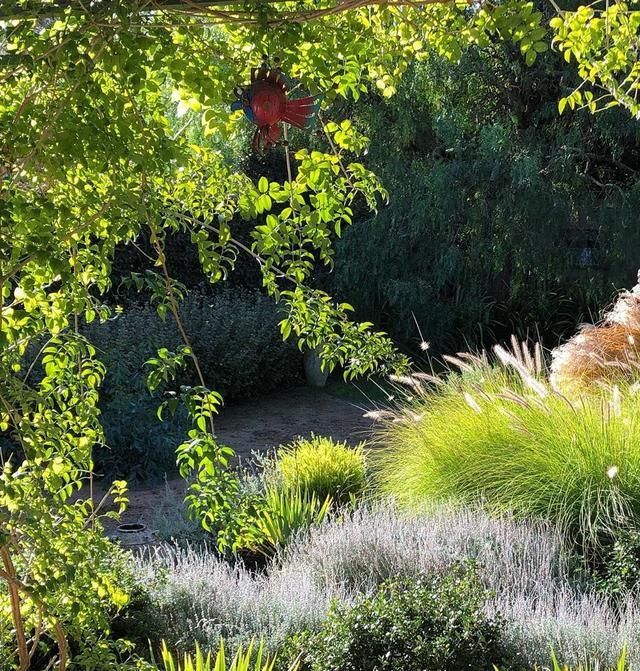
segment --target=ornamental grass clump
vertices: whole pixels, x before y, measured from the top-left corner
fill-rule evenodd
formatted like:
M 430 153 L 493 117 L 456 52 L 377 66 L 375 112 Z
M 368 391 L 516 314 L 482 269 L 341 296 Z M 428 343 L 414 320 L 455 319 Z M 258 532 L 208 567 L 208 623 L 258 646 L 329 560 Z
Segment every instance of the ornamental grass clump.
M 592 545 L 624 528 L 632 528 L 640 518 L 640 398 L 633 387 L 603 389 L 573 401 L 558 392 L 547 382 L 541 354 L 532 354 L 520 344 L 512 353 L 496 346 L 496 361 L 490 364 L 486 359 L 464 355 L 455 359 L 463 369 L 462 374 L 453 374 L 433 391 L 423 390 L 417 393 L 413 378 L 412 400 L 396 410 L 391 417 L 383 417 L 378 440 L 384 447 L 377 461 L 377 479 L 381 490 L 407 505 L 446 500 L 476 504 L 522 516 L 550 520 L 581 543 Z
M 321 500 L 331 497 L 338 503 L 347 502 L 351 497 L 361 494 L 366 487 L 367 477 L 363 442 L 352 448 L 344 442 L 335 442 L 331 438 L 312 435 L 309 439 L 299 439 L 279 449 L 276 457 L 269 466 L 270 476 L 285 490 L 303 490 Z

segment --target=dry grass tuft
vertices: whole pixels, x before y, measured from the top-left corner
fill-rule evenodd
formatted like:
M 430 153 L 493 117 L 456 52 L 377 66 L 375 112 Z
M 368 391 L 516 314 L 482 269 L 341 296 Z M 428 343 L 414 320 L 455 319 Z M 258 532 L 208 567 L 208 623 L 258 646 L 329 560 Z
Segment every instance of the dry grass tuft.
M 579 332 L 565 344 L 555 349 L 552 354 L 551 374 L 551 382 L 554 388 L 567 392 L 577 392 L 589 386 L 609 385 L 623 382 L 633 382 L 640 379 L 640 276 L 639 281 L 631 290 L 621 293 L 610 311 L 606 313 L 601 325 L 584 325 Z

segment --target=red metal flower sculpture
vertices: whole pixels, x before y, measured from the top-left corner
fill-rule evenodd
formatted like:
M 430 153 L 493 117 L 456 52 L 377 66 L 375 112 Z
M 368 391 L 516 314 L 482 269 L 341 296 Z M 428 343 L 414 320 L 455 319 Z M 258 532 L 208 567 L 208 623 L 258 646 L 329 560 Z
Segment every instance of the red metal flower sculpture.
M 289 101 L 287 95 L 290 89 L 290 82 L 277 66 L 272 68 L 265 57 L 261 66 L 251 71 L 251 84 L 247 87 L 236 87 L 235 92 L 238 99 L 231 104 L 231 110 L 242 110 L 247 118 L 257 126 L 251 145 L 255 151 L 267 150 L 270 146 L 278 142 L 282 133 L 280 124 L 284 122 L 299 128 L 307 127 L 320 106 L 317 97 L 309 96 Z

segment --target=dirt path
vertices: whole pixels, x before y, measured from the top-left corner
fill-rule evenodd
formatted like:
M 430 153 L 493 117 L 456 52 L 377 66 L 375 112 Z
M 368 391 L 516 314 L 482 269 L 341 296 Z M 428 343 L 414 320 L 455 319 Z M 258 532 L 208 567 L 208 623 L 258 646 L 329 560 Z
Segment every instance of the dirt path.
M 306 387 L 301 387 L 281 394 L 260 399 L 223 409 L 217 422 L 218 435 L 221 441 L 233 447 L 241 458 L 249 458 L 253 451 L 263 452 L 300 436 L 308 436 L 312 433 L 330 436 L 337 440 L 356 443 L 368 437 L 373 422 L 363 417 L 363 409 L 352 402 L 330 396 L 322 391 Z
M 219 440 L 233 448 L 242 461 L 249 459 L 253 452 L 265 452 L 298 436 L 308 436 L 312 433 L 328 436 L 353 444 L 365 439 L 371 434 L 372 421 L 363 417 L 363 408 L 354 402 L 331 396 L 321 390 L 303 387 L 224 408 L 216 423 Z M 179 477 L 160 485 L 133 488 L 129 493 L 129 505 L 121 521 L 125 523 L 138 522 L 148 525 L 167 495 L 167 488 L 180 498 L 184 492 L 184 483 Z

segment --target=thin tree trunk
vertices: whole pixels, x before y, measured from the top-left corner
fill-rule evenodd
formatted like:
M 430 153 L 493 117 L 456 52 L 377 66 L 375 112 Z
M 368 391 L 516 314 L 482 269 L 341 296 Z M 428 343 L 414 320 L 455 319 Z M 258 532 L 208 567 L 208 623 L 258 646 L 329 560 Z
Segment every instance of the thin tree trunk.
M 16 584 L 17 578 L 14 565 L 6 545 L 0 549 L 0 556 L 2 560 L 7 578 L 13 624 L 15 628 L 20 671 L 27 671 L 30 667 L 30 660 L 24 628 L 24 624 L 22 618 L 19 592 Z

